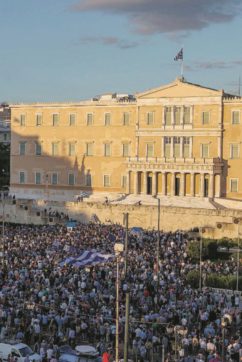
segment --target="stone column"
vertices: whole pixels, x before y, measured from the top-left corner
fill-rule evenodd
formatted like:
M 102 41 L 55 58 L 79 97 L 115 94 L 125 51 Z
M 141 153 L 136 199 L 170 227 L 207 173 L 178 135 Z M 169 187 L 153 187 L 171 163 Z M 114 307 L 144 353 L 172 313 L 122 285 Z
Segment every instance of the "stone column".
M 157 195 L 157 172 L 153 172 L 152 179 L 152 195 L 155 196 Z
M 183 125 L 184 125 L 184 106 L 182 106 L 181 109 L 180 120 L 180 124 Z
M 193 156 L 192 147 L 193 149 L 193 137 L 190 137 L 189 148 L 189 158 L 192 158 Z
M 143 188 L 144 188 L 142 193 L 145 195 L 147 195 L 147 182 L 148 172 L 146 171 L 143 172 L 143 178 L 144 176 L 143 181 Z
M 164 195 L 165 197 L 166 193 L 166 173 L 164 172 L 162 172 L 162 195 Z
M 164 137 L 161 137 L 161 156 L 163 159 L 165 155 L 164 148 Z
M 174 107 L 171 107 L 171 124 L 174 125 L 174 120 L 175 122 L 174 115 Z
M 171 196 L 174 196 L 175 194 L 175 173 L 172 173 L 171 176 Z
M 201 173 L 200 178 L 200 196 L 203 197 L 204 197 L 204 183 L 205 177 L 204 173 Z
M 173 158 L 174 156 L 174 137 L 171 137 L 171 144 L 170 148 L 171 146 L 170 151 L 170 157 Z
M 208 194 L 209 198 L 213 198 L 214 196 L 214 175 L 211 173 L 209 176 L 209 190 Z
M 184 138 L 182 137 L 180 137 L 180 158 L 183 158 L 184 157 L 183 148 L 183 142 Z
M 138 195 L 138 173 L 136 170 L 134 177 L 134 194 L 137 195 Z
M 130 194 L 130 171 L 128 171 L 127 174 L 126 178 L 127 177 L 126 191 L 126 194 Z
M 222 175 L 218 174 L 216 176 L 216 192 L 215 197 L 221 197 L 221 176 Z
M 185 173 L 181 173 L 180 184 L 180 196 L 184 196 L 185 194 Z
M 190 193 L 193 198 L 195 195 L 195 174 L 193 173 L 191 173 L 190 178 Z

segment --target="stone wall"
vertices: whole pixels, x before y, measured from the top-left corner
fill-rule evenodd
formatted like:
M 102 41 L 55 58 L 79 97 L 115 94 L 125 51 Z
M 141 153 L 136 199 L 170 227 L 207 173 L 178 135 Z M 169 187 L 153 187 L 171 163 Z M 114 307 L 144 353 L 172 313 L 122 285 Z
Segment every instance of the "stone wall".
M 138 226 L 148 229 L 157 229 L 158 221 L 158 210 L 157 206 L 140 205 L 120 205 L 110 204 L 106 205 L 99 203 L 84 202 L 78 203 L 50 202 L 46 203 L 30 200 L 26 201 L 17 200 L 16 204 L 12 204 L 12 201 L 5 201 L 5 222 L 42 224 L 60 222 L 57 218 L 53 217 L 49 218 L 44 211 L 44 209 L 55 212 L 67 214 L 72 218 L 82 222 L 99 221 L 102 223 L 116 223 L 123 224 L 123 213 L 129 213 L 129 227 Z M 233 223 L 235 218 L 241 218 L 242 225 L 242 210 L 222 209 L 223 210 L 197 209 L 174 207 L 168 207 L 160 206 L 160 229 L 165 231 L 186 230 L 190 230 L 196 227 L 203 227 L 203 237 L 220 238 L 224 237 L 237 238 L 241 227 Z M 2 206 L 0 203 L 0 222 L 2 219 Z

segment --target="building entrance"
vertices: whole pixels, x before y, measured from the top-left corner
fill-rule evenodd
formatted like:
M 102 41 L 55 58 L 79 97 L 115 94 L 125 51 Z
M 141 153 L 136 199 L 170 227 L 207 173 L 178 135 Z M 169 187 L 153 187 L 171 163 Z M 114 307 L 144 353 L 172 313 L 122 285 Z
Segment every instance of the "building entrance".
M 205 178 L 204 183 L 204 197 L 208 197 L 209 183 L 209 179 L 207 178 Z
M 152 195 L 152 176 L 148 176 L 147 179 L 147 193 L 148 195 Z
M 179 196 L 180 194 L 180 179 L 181 178 L 177 177 L 175 179 L 175 196 Z

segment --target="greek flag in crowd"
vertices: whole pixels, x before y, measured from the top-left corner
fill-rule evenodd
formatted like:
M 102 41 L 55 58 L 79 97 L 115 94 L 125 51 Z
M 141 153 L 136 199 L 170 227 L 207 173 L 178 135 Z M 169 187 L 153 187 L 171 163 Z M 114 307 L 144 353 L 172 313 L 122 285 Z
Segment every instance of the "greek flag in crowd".
M 110 254 L 103 254 L 98 252 L 90 251 L 84 251 L 77 257 L 69 257 L 58 264 L 62 267 L 65 265 L 72 265 L 75 267 L 82 267 L 99 264 L 100 263 L 104 263 L 108 261 L 111 261 L 114 257 L 114 255 Z

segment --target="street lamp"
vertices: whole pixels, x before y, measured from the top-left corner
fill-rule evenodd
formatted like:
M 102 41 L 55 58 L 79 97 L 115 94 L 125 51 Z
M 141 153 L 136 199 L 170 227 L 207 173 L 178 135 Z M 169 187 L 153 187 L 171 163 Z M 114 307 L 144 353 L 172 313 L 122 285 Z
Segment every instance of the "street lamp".
M 205 233 L 205 229 L 204 228 L 200 228 L 200 246 L 199 250 L 200 248 L 199 255 L 199 289 L 201 293 L 202 287 L 202 256 L 203 242 L 203 238 L 202 234 Z
M 239 288 L 239 276 L 240 260 L 240 247 L 239 230 L 239 226 L 240 220 L 239 218 L 235 218 L 233 221 L 235 225 L 236 224 L 238 225 L 237 236 L 237 264 L 236 281 L 236 289 L 238 292 Z
M 4 265 L 4 250 L 5 244 L 4 246 L 5 232 L 5 204 L 4 191 L 0 191 L 1 195 L 2 209 L 2 234 L 1 251 L 1 255 L 3 263 Z
M 157 198 L 158 204 L 158 210 L 157 229 L 157 260 L 156 262 L 157 266 L 157 290 L 159 287 L 159 271 L 160 255 L 160 200 L 161 199 Z
M 119 360 L 119 268 L 120 256 L 124 249 L 124 245 L 121 243 L 115 243 L 114 248 L 114 250 L 116 258 L 116 322 L 115 341 L 115 362 L 118 362 Z

